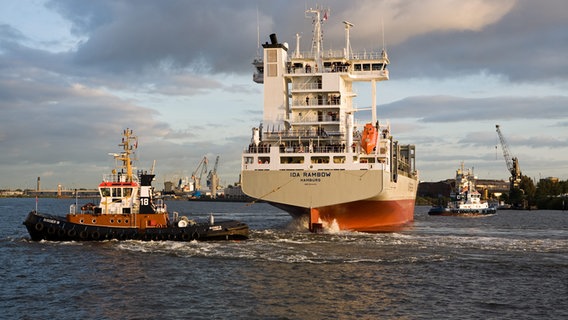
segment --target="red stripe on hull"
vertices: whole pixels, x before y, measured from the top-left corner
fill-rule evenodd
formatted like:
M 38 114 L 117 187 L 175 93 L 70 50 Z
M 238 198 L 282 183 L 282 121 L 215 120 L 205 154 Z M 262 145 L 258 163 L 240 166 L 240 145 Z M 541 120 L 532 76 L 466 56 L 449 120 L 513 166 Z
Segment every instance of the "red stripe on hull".
M 359 201 L 324 207 L 319 208 L 320 218 L 329 223 L 336 221 L 340 229 L 370 232 L 384 231 L 390 227 L 401 226 L 413 221 L 414 217 L 414 208 L 415 202 L 413 198 L 408 200 L 374 201 Z
M 372 201 L 366 200 L 346 203 L 318 208 L 320 219 L 329 224 L 336 222 L 341 230 L 351 230 L 365 232 L 395 231 L 414 220 L 414 213 L 415 199 L 408 199 L 406 200 L 394 200 Z M 296 218 L 310 213 L 309 209 L 273 203 L 271 204 L 286 211 Z

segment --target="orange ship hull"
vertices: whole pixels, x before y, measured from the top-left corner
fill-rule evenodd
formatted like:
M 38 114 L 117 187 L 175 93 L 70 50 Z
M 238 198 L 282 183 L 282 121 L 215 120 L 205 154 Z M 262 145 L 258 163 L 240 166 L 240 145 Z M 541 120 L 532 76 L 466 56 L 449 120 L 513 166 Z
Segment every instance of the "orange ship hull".
M 316 208 L 311 212 L 317 211 L 320 220 L 329 225 L 336 222 L 340 230 L 350 230 L 364 232 L 371 232 L 394 231 L 401 227 L 406 225 L 414 220 L 414 209 L 415 203 L 414 199 L 406 199 L 402 200 L 364 200 L 351 202 Z M 306 216 L 310 217 L 310 210 L 305 208 L 275 203 L 271 204 L 288 212 L 295 218 L 300 218 Z M 311 221 L 314 222 L 314 217 L 312 212 Z

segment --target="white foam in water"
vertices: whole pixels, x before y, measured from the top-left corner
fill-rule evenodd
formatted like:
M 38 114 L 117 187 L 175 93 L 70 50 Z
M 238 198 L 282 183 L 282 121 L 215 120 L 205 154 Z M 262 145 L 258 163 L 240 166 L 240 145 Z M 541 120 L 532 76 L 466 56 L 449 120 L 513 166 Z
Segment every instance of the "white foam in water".
M 309 222 L 309 218 L 306 216 L 302 216 L 304 217 L 292 219 L 288 225 L 286 227 L 287 230 L 292 231 L 306 231 L 308 228 Z
M 338 224 L 336 219 L 335 219 L 330 223 L 328 223 L 324 222 L 323 225 L 324 231 L 325 233 L 334 234 L 340 233 L 341 231 Z

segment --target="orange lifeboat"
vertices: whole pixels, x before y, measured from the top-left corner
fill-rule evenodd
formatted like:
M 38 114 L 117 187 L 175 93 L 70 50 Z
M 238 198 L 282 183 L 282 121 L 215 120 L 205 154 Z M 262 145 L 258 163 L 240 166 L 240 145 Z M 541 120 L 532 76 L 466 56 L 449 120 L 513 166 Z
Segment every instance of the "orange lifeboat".
M 371 123 L 367 123 L 364 128 L 361 140 L 361 146 L 364 151 L 366 154 L 370 154 L 376 146 L 377 144 L 378 132 L 376 128 Z

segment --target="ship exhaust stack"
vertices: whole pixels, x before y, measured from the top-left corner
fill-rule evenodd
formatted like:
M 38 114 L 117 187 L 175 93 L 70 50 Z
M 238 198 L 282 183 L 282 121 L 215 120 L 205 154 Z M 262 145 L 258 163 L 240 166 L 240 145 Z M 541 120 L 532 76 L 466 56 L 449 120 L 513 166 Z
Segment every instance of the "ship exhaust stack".
M 276 45 L 278 44 L 277 37 L 275 33 L 270 34 L 269 36 L 271 43 L 271 44 Z

